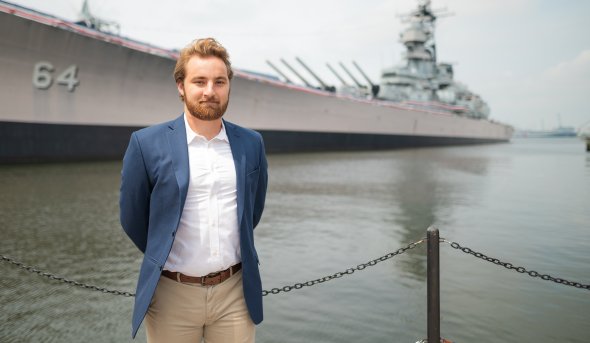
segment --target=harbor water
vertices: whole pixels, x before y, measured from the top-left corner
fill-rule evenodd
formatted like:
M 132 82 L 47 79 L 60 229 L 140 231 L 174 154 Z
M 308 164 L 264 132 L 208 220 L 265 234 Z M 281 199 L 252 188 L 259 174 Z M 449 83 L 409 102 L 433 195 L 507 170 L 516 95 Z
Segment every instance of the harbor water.
M 545 274 L 589 285 L 590 281 L 590 159 L 583 142 L 573 138 L 554 139 L 515 139 L 508 144 L 381 151 L 269 155 L 269 189 L 264 217 L 256 231 L 256 243 L 261 262 L 263 288 L 269 290 L 331 275 L 387 254 L 424 237 L 428 226 L 436 224 L 442 237 L 492 257 Z M 81 282 L 114 289 L 134 292 L 141 255 L 123 233 L 118 222 L 118 196 L 121 162 L 109 162 L 0 166 L 0 253 L 49 272 Z M 426 337 L 426 262 L 424 243 L 412 250 L 371 267 L 322 284 L 264 297 L 265 320 L 257 329 L 257 342 L 415 342 Z M 441 244 L 441 336 L 455 342 L 589 342 L 590 292 L 517 273 Z M 43 278 L 3 261 L 0 265 L 0 342 L 130 342 L 130 322 L 133 299 L 70 286 Z M 143 327 L 136 341 L 146 341 Z

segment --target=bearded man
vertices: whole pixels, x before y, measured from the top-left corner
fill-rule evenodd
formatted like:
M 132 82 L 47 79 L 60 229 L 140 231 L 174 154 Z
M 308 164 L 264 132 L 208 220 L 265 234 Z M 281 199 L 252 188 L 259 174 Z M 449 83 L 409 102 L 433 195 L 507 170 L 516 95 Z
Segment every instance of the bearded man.
M 136 334 L 145 316 L 147 342 L 254 342 L 255 324 L 262 322 L 262 290 L 253 231 L 262 216 L 267 186 L 267 163 L 261 134 L 222 119 L 228 105 L 233 72 L 227 51 L 215 39 L 207 38 L 194 41 L 182 50 L 174 71 L 174 77 L 181 100 L 184 104 L 184 113 L 177 119 L 134 132 L 124 157 L 120 193 L 120 218 L 122 227 L 131 240 L 144 255 L 139 274 L 132 323 L 132 338 Z

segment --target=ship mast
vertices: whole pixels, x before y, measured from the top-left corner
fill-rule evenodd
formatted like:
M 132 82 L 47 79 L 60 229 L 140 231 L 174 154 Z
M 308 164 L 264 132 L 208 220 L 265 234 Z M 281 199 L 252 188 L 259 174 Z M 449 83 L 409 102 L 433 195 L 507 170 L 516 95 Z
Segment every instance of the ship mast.
M 431 0 L 419 0 L 417 9 L 409 13 L 400 16 L 403 23 L 409 23 L 409 27 L 401 33 L 400 40 L 406 47 L 405 57 L 407 61 L 410 71 L 425 75 L 435 76 L 436 72 L 437 56 L 437 52 L 435 38 L 435 26 L 437 18 L 452 15 L 443 9 L 431 10 Z
M 97 17 L 92 14 L 89 7 L 88 0 L 84 0 L 80 14 L 81 18 L 76 24 L 83 25 L 88 27 L 102 32 L 111 34 L 116 35 L 120 35 L 120 26 L 118 22 L 112 21 L 108 21 Z

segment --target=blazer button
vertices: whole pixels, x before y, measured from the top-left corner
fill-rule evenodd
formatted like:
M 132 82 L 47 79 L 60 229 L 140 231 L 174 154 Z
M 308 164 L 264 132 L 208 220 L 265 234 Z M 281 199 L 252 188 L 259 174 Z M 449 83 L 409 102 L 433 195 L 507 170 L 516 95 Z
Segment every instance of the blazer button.
M 161 272 L 163 270 L 163 266 L 160 266 L 159 270 L 160 269 Z
M 172 237 L 175 237 L 176 231 L 173 231 L 172 233 Z

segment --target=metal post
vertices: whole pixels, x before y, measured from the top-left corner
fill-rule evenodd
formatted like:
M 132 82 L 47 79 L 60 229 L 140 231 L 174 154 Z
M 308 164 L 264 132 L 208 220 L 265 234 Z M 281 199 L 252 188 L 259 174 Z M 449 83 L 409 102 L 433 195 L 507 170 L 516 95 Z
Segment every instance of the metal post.
M 427 229 L 427 337 L 429 343 L 440 343 L 440 274 L 439 251 L 439 230 L 432 226 Z

